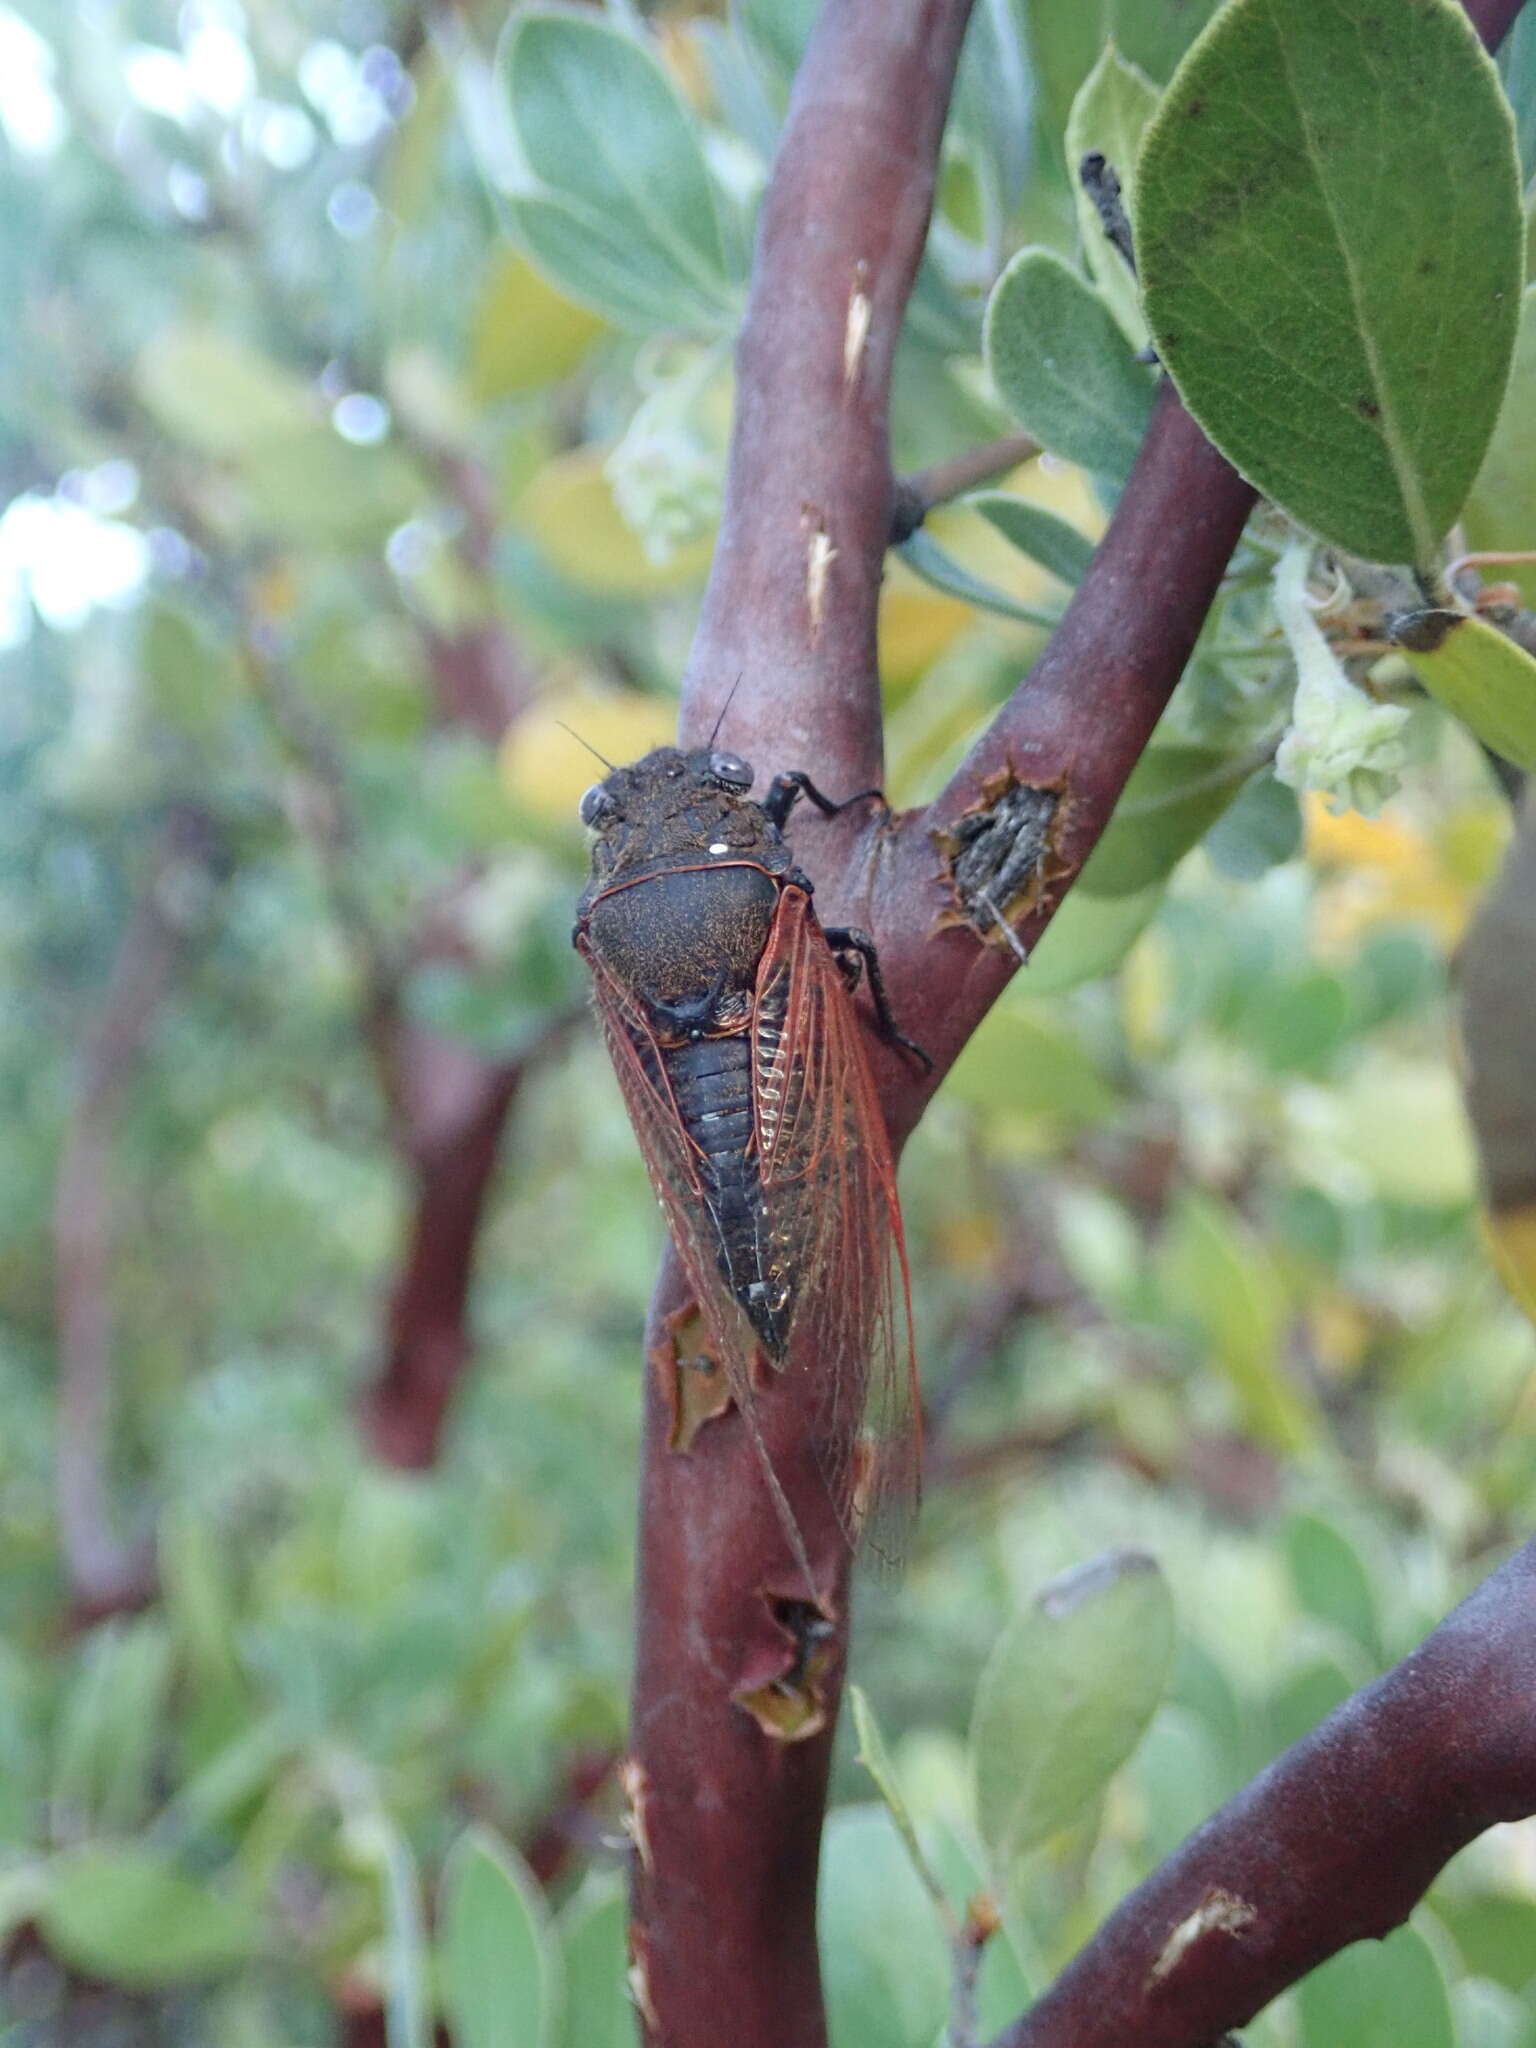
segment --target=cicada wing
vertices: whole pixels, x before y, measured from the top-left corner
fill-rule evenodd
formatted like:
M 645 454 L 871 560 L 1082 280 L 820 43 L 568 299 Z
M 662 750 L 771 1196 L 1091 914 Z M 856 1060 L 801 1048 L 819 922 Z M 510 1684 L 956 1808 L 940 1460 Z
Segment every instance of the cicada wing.
M 655 1037 L 643 1008 L 592 952 L 582 948 L 594 976 L 597 1010 L 632 1125 L 711 1344 L 725 1371 L 738 1406 L 751 1402 L 754 1334 L 719 1271 L 709 1212 L 709 1199 L 698 1172 L 698 1155 L 678 1112 Z
M 794 1248 L 788 1356 L 798 1368 L 818 1374 L 817 1434 L 828 1485 L 849 1533 L 876 1564 L 899 1566 L 918 1497 L 921 1442 L 908 1272 L 893 1157 L 859 1021 L 846 981 L 802 890 L 786 886 L 757 976 L 755 1015 L 754 1104 L 765 1210 L 774 1239 Z

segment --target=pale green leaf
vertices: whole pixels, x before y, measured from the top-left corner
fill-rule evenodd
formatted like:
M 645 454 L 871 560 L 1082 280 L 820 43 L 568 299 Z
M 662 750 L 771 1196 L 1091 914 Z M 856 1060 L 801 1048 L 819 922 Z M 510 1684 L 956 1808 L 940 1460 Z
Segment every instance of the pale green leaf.
M 1215 1200 L 1190 1192 L 1176 1207 L 1161 1253 L 1160 1272 L 1167 1305 L 1203 1333 L 1210 1362 L 1228 1377 L 1250 1430 L 1278 1450 L 1300 1451 L 1316 1441 L 1320 1425 L 1311 1400 L 1286 1369 L 1284 1339 L 1288 1305 L 1279 1275 L 1264 1245 Z
M 502 68 L 515 136 L 530 179 L 510 197 L 513 221 L 537 262 L 563 291 L 621 323 L 646 327 L 673 324 L 729 325 L 737 311 L 739 279 L 727 251 L 718 199 L 693 117 L 645 41 L 595 14 L 533 7 L 513 14 L 504 43 Z
M 1023 623 L 1051 628 L 1058 622 L 1052 612 L 1022 604 L 968 570 L 920 528 L 895 551 L 917 575 L 937 589 L 980 608 Z
M 1208 748 L 1166 743 L 1149 746 L 1132 773 L 1106 831 L 1083 869 L 1076 888 L 1091 896 L 1123 896 L 1137 894 L 1165 878 L 1227 808 L 1254 769 L 1251 752 L 1235 755 Z
M 1536 286 L 1522 296 L 1520 321 L 1509 385 L 1488 450 L 1463 512 L 1462 523 L 1469 549 L 1531 552 L 1536 549 Z M 1536 601 L 1536 563 L 1495 567 L 1485 572 L 1495 581 L 1515 581 L 1528 605 Z M 1536 16 L 1527 16 L 1532 62 L 1536 66 Z M 1533 82 L 1530 105 L 1536 111 L 1536 86 Z
M 164 432 L 200 454 L 228 459 L 259 449 L 268 441 L 303 434 L 324 417 L 303 380 L 244 342 L 211 327 L 189 322 L 161 329 L 140 352 L 133 370 L 136 395 Z
M 879 1804 L 842 1806 L 831 1815 L 824 1835 L 818 1901 L 818 1932 L 832 2048 L 930 2048 L 948 2007 L 949 1952 L 938 1918 L 911 1864 L 888 1810 Z
M 1051 149 L 1058 149 L 1075 95 L 1108 42 L 1112 41 L 1124 57 L 1155 81 L 1166 82 L 1181 55 L 1217 5 L 1219 0 L 1094 0 L 1094 4 L 1063 5 L 1061 0 L 1029 0 L 1029 43 L 1041 99 L 1041 117 Z
M 1520 768 L 1536 772 L 1536 658 L 1482 618 L 1447 610 L 1414 614 L 1394 622 L 1394 636 L 1420 683 L 1485 745 Z
M 1159 354 L 1196 418 L 1231 461 L 1284 510 L 1337 546 L 1378 560 L 1428 562 L 1460 510 L 1489 442 L 1513 348 L 1522 262 L 1520 196 L 1511 117 L 1492 65 L 1455 0 L 1410 0 L 1385 10 L 1373 0 L 1235 0 L 1220 11 L 1184 61 L 1144 137 L 1134 229 L 1147 316 Z
M 914 1823 L 897 1778 L 894 1763 L 867 1694 L 857 1684 L 850 1687 L 851 1714 L 858 1743 L 857 1760 L 869 1771 L 898 1831 L 915 1873 L 936 1903 L 943 1899 L 942 1889 L 921 1847 Z
M 1148 338 L 1137 282 L 1122 254 L 1108 241 L 1099 212 L 1083 186 L 1080 174 L 1083 157 L 1093 151 L 1103 156 L 1118 177 L 1122 203 L 1129 218 L 1133 218 L 1137 162 L 1143 133 L 1157 106 L 1160 90 L 1138 67 L 1125 61 L 1112 41 L 1105 46 L 1074 99 L 1066 128 L 1066 158 L 1073 186 L 1081 243 L 1090 273 L 1132 345 L 1139 350 Z
M 1010 1001 L 989 1012 L 960 1055 L 946 1085 L 952 1099 L 969 1104 L 986 1114 L 1043 1117 L 1071 1124 L 1101 1120 L 1113 1110 L 1117 1097 L 1094 1063 L 1080 1033 L 1059 1024 L 1022 1003 Z M 1026 997 L 1035 993 L 1029 967 L 1020 985 Z
M 628 1904 L 622 1886 L 609 1883 L 584 1887 L 562 1910 L 557 1924 L 564 1964 L 565 1995 L 559 2040 L 562 2048 L 638 2048 L 637 2016 L 628 1990 Z
M 970 494 L 960 501 L 980 513 L 1013 545 L 1066 584 L 1077 585 L 1094 553 L 1093 543 L 1066 520 L 1023 497 L 1000 490 L 984 490 Z
M 1382 1941 L 1360 1941 L 1321 1965 L 1303 1980 L 1295 1993 L 1302 2048 L 1423 2048 L 1455 2048 L 1456 2039 L 1445 1982 L 1435 1956 L 1421 1935 L 1411 1927 L 1400 1927 Z
M 36 1916 L 50 1948 L 65 1962 L 90 1975 L 139 1989 L 166 1986 L 225 1971 L 256 1949 L 261 1927 L 250 1907 L 181 1869 L 168 1857 L 142 1844 L 90 1844 L 57 1857 L 48 1867 L 48 1886 Z
M 1074 887 L 1030 956 L 1025 987 L 1030 995 L 1054 995 L 1111 973 L 1124 959 L 1156 913 L 1164 895 L 1165 883 L 1161 881 L 1138 893 L 1113 897 L 1094 897 Z
M 977 1689 L 971 1736 L 977 1822 L 997 1872 L 1004 1875 L 1028 1852 L 1084 1816 L 1134 1749 L 1162 1697 L 1171 1668 L 1175 1638 L 1173 1608 L 1167 1585 L 1153 1560 L 1139 1552 L 1114 1552 L 1053 1582 L 1004 1633 L 987 1664 Z
M 1154 399 L 1152 373 L 1141 365 L 1106 302 L 1057 255 L 1040 247 L 1019 251 L 1000 276 L 988 304 L 983 337 L 987 362 L 999 399 L 1020 425 L 1049 451 L 1103 478 L 1122 480 L 1133 464 Z
M 1316 1513 L 1298 1512 L 1286 1525 L 1284 1541 L 1286 1559 L 1300 1605 L 1306 1612 L 1352 1639 L 1374 1658 L 1381 1656 L 1383 1646 L 1377 1592 L 1367 1563 L 1349 1537 L 1333 1522 Z
M 553 2040 L 559 2001 L 558 1960 L 542 1900 L 532 1876 L 508 1848 L 484 1827 L 471 1827 L 456 1842 L 445 1863 L 437 1947 L 439 1992 L 458 2048 L 545 2048 Z

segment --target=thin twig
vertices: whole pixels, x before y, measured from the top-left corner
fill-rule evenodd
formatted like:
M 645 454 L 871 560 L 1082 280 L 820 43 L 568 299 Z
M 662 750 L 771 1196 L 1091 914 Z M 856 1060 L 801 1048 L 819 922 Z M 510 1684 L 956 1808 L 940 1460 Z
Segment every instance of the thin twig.
M 1038 442 L 1026 434 L 1014 434 L 981 446 L 899 479 L 894 486 L 890 538 L 891 546 L 899 546 L 923 524 L 928 512 L 1033 459 L 1041 452 Z

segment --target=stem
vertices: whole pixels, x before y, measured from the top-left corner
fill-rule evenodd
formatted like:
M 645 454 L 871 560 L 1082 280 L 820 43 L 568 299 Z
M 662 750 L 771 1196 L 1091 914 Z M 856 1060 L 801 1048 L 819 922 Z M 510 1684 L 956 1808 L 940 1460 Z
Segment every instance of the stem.
M 1026 434 L 1006 436 L 896 481 L 894 490 L 890 541 L 897 547 L 921 526 L 929 511 L 1028 461 L 1040 453 L 1039 443 Z

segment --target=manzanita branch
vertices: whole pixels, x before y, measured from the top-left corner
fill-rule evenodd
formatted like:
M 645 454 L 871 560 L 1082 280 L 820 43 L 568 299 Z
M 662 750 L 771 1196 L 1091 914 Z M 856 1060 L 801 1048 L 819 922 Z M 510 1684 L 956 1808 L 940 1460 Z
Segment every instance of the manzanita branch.
M 802 766 L 836 794 L 873 787 L 882 771 L 875 618 L 893 504 L 886 424 L 894 348 L 926 235 L 939 145 L 970 0 L 827 0 L 797 78 L 775 171 L 763 208 L 752 297 L 738 355 L 737 412 L 721 534 L 685 686 L 682 732 L 703 739 L 723 713 L 721 740 L 768 771 Z M 635 1851 L 632 1989 L 650 2042 L 668 2048 L 818 2048 L 826 2040 L 815 1932 L 817 1856 L 847 1629 L 847 1551 L 810 1445 L 809 1404 L 791 1397 L 760 1403 L 763 1432 L 813 1569 L 813 1588 L 796 1565 L 746 1431 L 734 1414 L 707 1423 L 683 1452 L 675 1430 L 688 1393 L 687 1345 L 663 1313 L 680 1305 L 670 1277 L 653 1316 L 640 1522 L 638 1627 L 631 1756 L 624 1775 Z M 875 817 L 861 807 L 832 824 L 796 820 L 795 848 L 816 877 L 823 919 L 858 921 L 859 864 L 879 843 Z
M 1230 1801 L 1127 1899 L 1042 1999 L 997 2041 L 1001 2048 L 1198 2048 L 1250 2018 L 1277 1994 L 1342 1947 L 1401 1925 L 1447 1860 L 1490 1826 L 1536 1813 L 1536 1548 L 1530 1542 L 1445 1620 L 1407 1660 L 1345 1704 Z

